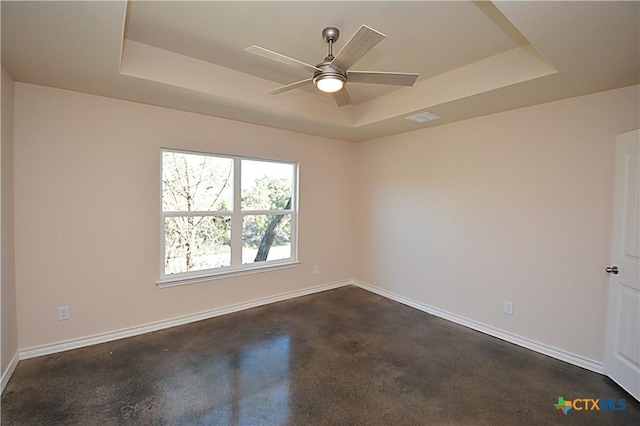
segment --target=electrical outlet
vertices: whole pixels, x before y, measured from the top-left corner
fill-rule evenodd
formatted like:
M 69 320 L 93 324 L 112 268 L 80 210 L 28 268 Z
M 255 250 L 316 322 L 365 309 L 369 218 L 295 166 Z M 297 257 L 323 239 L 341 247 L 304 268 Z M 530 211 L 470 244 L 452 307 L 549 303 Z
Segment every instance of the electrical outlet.
M 67 306 L 60 306 L 62 307 L 58 307 L 58 319 L 59 321 L 64 320 L 68 320 L 70 317 L 69 307 Z
M 314 266 L 313 269 L 313 274 L 315 275 L 319 274 L 319 266 Z
M 513 303 L 508 301 L 504 301 L 503 304 L 503 311 L 504 313 L 509 315 L 513 315 Z

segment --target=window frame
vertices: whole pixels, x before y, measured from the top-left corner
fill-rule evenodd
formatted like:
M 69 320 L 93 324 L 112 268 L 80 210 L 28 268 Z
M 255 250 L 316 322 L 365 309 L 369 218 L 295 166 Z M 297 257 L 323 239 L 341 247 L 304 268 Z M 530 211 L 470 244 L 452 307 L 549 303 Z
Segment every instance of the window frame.
M 159 256 L 159 278 L 156 284 L 160 287 L 167 287 L 235 276 L 263 272 L 267 270 L 289 268 L 295 267 L 300 263 L 298 259 L 298 222 L 299 210 L 298 206 L 299 168 L 299 163 L 294 161 L 222 154 L 171 148 L 160 148 L 159 197 L 159 231 L 160 235 Z M 163 200 L 163 156 L 165 152 L 229 159 L 233 160 L 233 210 L 221 211 L 214 210 L 206 211 L 164 211 Z M 227 216 L 231 217 L 230 242 L 230 249 L 231 253 L 230 266 L 226 266 L 171 274 L 165 274 L 165 217 L 186 217 L 188 216 Z M 242 182 L 242 160 L 285 164 L 293 166 L 291 195 L 292 199 L 290 208 L 286 210 L 242 210 L 241 206 Z M 243 222 L 244 216 L 253 215 L 278 215 L 287 214 L 291 216 L 291 258 L 242 264 Z

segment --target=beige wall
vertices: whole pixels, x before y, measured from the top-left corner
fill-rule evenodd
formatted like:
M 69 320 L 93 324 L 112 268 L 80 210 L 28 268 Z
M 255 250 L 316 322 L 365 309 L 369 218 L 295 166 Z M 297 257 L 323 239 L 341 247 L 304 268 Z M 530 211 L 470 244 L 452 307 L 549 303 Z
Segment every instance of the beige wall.
M 1 372 L 3 376 L 7 371 L 9 364 L 18 351 L 17 321 L 16 312 L 16 289 L 14 263 L 13 181 L 13 123 L 14 83 L 10 75 L 2 67 L 1 88 L 1 131 L 0 172 L 1 187 L 0 191 L 1 199 L 0 203 L 1 267 L 1 290 L 0 294 L 1 306 L 1 343 L 0 360 Z
M 349 261 L 352 247 L 352 169 L 355 146 L 346 142 L 45 87 L 17 83 L 15 90 L 15 223 L 19 345 L 22 349 L 159 321 L 350 278 L 354 274 Z M 161 147 L 175 148 L 288 160 L 300 162 L 299 267 L 163 289 L 156 288 L 159 266 L 159 160 Z M 57 322 L 57 306 L 69 305 L 71 320 Z M 320 275 L 312 275 L 312 265 L 320 265 Z
M 639 127 L 638 86 L 589 95 L 356 144 L 34 85 L 15 84 L 15 226 L 19 348 L 24 349 L 163 320 L 326 283 L 353 278 L 449 312 L 596 361 L 602 361 L 605 324 L 607 277 L 602 268 L 609 263 L 615 135 Z M 158 271 L 159 147 L 165 147 L 301 161 L 300 267 L 164 289 L 155 288 Z M 70 305 L 71 321 L 56 321 L 56 308 Z M 514 302 L 514 316 L 502 314 L 503 299 Z M 312 265 L 320 265 L 321 275 L 311 275 Z
M 603 269 L 608 265 L 610 252 L 614 156 L 616 135 L 639 127 L 639 86 L 635 86 L 516 110 L 357 144 L 356 156 L 357 261 L 356 279 L 463 317 L 597 361 L 603 360 L 608 278 Z M 507 316 L 501 312 L 504 299 L 514 302 L 514 316 Z

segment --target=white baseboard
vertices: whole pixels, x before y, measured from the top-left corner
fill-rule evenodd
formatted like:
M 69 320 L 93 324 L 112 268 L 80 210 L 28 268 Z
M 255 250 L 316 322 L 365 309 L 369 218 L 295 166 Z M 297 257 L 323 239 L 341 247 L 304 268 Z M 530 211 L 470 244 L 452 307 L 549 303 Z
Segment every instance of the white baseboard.
M 20 350 L 14 357 L 6 370 L 2 375 L 1 384 L 3 391 L 18 363 L 18 360 L 22 360 L 98 344 L 169 328 L 273 303 L 329 290 L 349 285 L 353 285 L 376 294 L 422 311 L 470 328 L 517 345 L 585 369 L 598 373 L 603 374 L 603 368 L 602 363 L 516 335 L 492 327 L 431 306 L 380 288 L 354 280 L 345 280 L 258 299 L 175 318 L 81 338 L 64 341 Z
M 0 394 L 2 394 L 14 371 L 17 366 L 19 359 L 19 352 L 16 353 L 11 360 L 5 371 L 3 371 L 0 381 Z
M 534 351 L 568 363 L 604 375 L 602 363 L 556 348 L 501 330 L 422 303 L 386 290 L 361 282 L 352 280 L 350 284 L 422 311 L 442 318 L 503 340 Z
M 84 347 L 130 337 L 182 325 L 260 306 L 337 288 L 352 284 L 351 280 L 346 280 L 307 288 L 254 300 L 170 319 L 86 337 L 59 342 L 20 350 L 18 359 L 22 360 Z

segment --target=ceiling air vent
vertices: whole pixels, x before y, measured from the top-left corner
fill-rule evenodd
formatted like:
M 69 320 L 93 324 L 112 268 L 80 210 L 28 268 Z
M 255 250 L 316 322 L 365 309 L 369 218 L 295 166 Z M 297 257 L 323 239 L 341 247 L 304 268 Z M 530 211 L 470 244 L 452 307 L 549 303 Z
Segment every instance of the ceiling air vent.
M 436 114 L 429 112 L 424 112 L 412 116 L 406 117 L 405 118 L 405 119 L 420 123 L 435 120 L 442 118 L 442 117 Z

